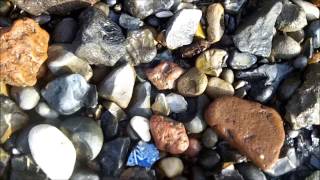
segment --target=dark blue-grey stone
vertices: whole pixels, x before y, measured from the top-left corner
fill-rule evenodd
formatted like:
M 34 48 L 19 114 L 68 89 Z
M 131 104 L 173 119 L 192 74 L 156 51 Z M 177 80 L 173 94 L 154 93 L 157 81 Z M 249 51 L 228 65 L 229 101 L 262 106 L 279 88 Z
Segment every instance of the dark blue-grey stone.
M 210 149 L 204 149 L 204 150 L 200 152 L 198 159 L 198 163 L 205 169 L 209 170 L 214 168 L 220 161 L 220 157 L 218 153 L 214 150 Z
M 69 115 L 74 113 L 83 107 L 94 107 L 97 105 L 97 101 L 98 97 L 96 87 L 95 85 L 91 85 L 87 83 L 84 77 L 78 74 L 73 74 L 61 77 L 60 77 L 48 83 L 46 87 L 42 89 L 41 93 L 43 97 L 49 105 L 51 107 L 60 113 L 65 115 Z
M 170 117 L 175 120 L 180 122 L 185 123 L 189 122 L 195 118 L 197 114 L 197 98 L 195 98 L 191 97 L 193 98 L 185 98 L 185 99 L 187 103 L 187 110 L 182 112 L 177 113 L 173 112 L 171 112 Z
M 312 21 L 307 27 L 306 31 L 307 33 L 306 32 L 307 37 L 312 37 L 313 41 L 313 45 L 315 49 L 320 48 L 320 20 L 314 20 L 316 21 Z
M 155 171 L 151 169 L 148 169 L 140 167 L 131 167 L 126 169 L 121 173 L 120 180 L 156 180 L 155 173 Z
M 131 117 L 136 116 L 142 116 L 148 118 L 152 115 L 150 102 L 151 94 L 151 84 L 147 81 L 136 85 L 136 87 L 134 89 L 133 97 L 130 103 L 129 107 L 128 112 Z
M 244 52 L 244 53 L 239 52 L 236 50 L 234 50 L 229 57 L 228 61 L 229 67 L 230 65 L 232 69 L 240 70 L 247 69 L 254 65 L 257 61 L 257 57 L 249 53 Z
M 74 39 L 75 36 L 78 29 L 78 26 L 76 21 L 72 18 L 64 18 L 56 25 L 53 34 L 53 41 L 57 43 L 71 43 Z
M 286 79 L 282 82 L 279 88 L 278 94 L 281 99 L 284 100 L 288 100 L 293 94 L 297 89 L 300 86 L 301 82 L 300 74 L 298 73 Z
M 102 127 L 105 139 L 108 140 L 116 136 L 118 132 L 118 126 L 119 128 L 118 120 L 115 116 L 108 111 L 106 111 L 102 114 L 101 119 L 101 127 Z
M 204 147 L 209 148 L 209 149 L 214 147 L 218 141 L 218 135 L 215 133 L 213 129 L 209 128 L 207 128 L 202 135 L 201 140 L 201 141 L 204 146 Z
M 136 30 L 140 28 L 140 27 L 144 25 L 144 22 L 139 19 L 140 18 L 133 17 L 125 13 L 123 13 L 120 15 L 119 22 L 120 26 L 126 29 L 131 30 Z
M 267 180 L 267 179 L 264 173 L 257 167 L 250 163 L 241 163 L 239 164 L 235 164 L 236 169 L 238 170 L 243 177 L 247 180 Z
M 307 58 L 304 56 L 301 55 L 299 56 L 293 60 L 293 66 L 298 69 L 302 70 L 307 66 L 308 62 L 308 58 Z
M 242 7 L 244 3 L 246 3 L 247 0 L 224 0 L 223 3 L 224 8 L 226 12 L 233 13 L 238 13 L 241 8 Z

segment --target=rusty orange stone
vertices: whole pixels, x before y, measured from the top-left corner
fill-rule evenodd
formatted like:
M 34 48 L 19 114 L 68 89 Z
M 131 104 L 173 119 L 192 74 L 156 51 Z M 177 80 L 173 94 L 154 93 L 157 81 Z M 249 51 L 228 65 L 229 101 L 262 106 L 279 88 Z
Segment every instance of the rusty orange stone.
M 37 81 L 36 77 L 40 67 L 47 58 L 47 54 L 49 38 L 49 34 L 44 30 L 33 20 L 28 18 L 24 18 L 15 21 L 11 27 L 5 28 L 0 29 L 0 81 L 10 85 L 17 86 L 31 86 L 35 85 Z
M 320 7 L 320 0 L 312 0 L 311 2 L 318 7 Z
M 309 59 L 308 64 L 310 64 L 319 63 L 320 61 L 320 52 L 316 52 L 318 53 L 313 54 L 312 58 Z
M 275 163 L 278 160 L 281 148 L 284 142 L 285 134 L 281 117 L 278 112 L 271 108 L 258 103 L 230 96 L 227 96 L 216 99 L 213 103 L 211 103 L 205 113 L 205 118 L 207 122 L 221 137 L 229 142 L 232 146 L 236 148 L 254 162 L 259 167 L 264 170 L 270 169 Z

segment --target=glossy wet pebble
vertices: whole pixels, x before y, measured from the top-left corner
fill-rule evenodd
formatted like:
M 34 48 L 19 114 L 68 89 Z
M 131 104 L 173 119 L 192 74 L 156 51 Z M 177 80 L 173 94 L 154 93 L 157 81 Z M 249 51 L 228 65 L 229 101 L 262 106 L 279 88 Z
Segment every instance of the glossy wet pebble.
M 159 165 L 162 171 L 165 173 L 166 177 L 171 178 L 175 177 L 181 174 L 184 168 L 183 162 L 179 158 L 175 157 L 167 157 L 163 159 L 159 162 Z

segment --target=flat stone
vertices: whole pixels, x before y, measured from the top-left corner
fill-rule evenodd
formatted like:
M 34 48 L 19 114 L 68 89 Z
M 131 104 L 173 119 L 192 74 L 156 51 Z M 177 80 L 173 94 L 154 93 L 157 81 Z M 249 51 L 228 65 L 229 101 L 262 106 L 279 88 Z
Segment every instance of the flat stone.
M 159 93 L 155 98 L 155 100 L 151 107 L 154 114 L 157 114 L 167 116 L 170 114 L 170 108 L 166 100 L 166 98 L 165 94 L 161 93 Z
M 219 3 L 214 3 L 207 7 L 207 14 L 206 14 L 208 25 L 207 30 L 208 40 L 212 43 L 219 42 L 222 37 L 224 33 L 225 28 L 224 19 L 224 10 L 223 6 Z
M 35 88 L 31 86 L 32 87 L 12 87 L 11 90 L 11 95 L 16 101 L 20 108 L 24 110 L 30 110 L 34 108 L 38 103 L 40 99 L 40 97 L 39 93 Z
M 319 63 L 315 64 L 309 65 L 305 74 L 305 80 L 300 88 L 296 91 L 288 102 L 286 106 L 286 112 L 285 119 L 291 124 L 293 129 L 298 129 L 306 127 L 312 125 L 320 125 L 320 113 L 319 115 L 320 109 L 320 82 L 318 81 L 320 77 L 320 67 Z
M 165 40 L 166 44 L 169 49 L 175 49 L 182 46 L 186 45 L 191 44 L 192 41 L 197 29 L 202 13 L 199 9 L 182 9 L 173 16 L 168 24 L 168 26 L 166 32 Z
M 288 3 L 287 3 L 283 5 L 282 11 L 277 19 L 276 24 L 277 29 L 284 32 L 292 32 L 300 30 L 304 28 L 307 24 L 306 14 L 303 9 L 296 5 Z
M 106 76 L 104 80 L 101 82 L 98 90 L 99 96 L 100 96 L 105 99 L 112 101 L 118 104 L 121 108 L 125 108 L 128 106 L 131 99 L 135 82 L 136 74 L 134 68 L 129 64 L 124 64 L 117 68 L 116 68 Z
M 160 159 L 160 154 L 155 145 L 154 144 L 150 144 L 142 141 L 139 141 L 138 143 L 133 149 L 129 155 L 128 160 L 126 164 L 128 166 L 138 166 L 146 168 L 151 168 L 154 163 L 158 160 Z
M 207 86 L 208 82 L 208 78 L 207 77 L 204 73 L 200 71 L 196 68 L 192 68 L 190 69 L 178 79 L 177 85 L 177 89 L 179 93 L 186 97 L 192 97 L 202 95 L 205 90 Z
M 159 162 L 159 166 L 166 176 L 166 177 L 171 178 L 175 177 L 181 174 L 182 174 L 184 167 L 182 160 L 177 157 L 166 157 Z
M 79 19 L 81 26 L 76 38 L 73 43 L 77 47 L 75 53 L 79 57 L 86 60 L 91 64 L 102 64 L 108 66 L 113 66 L 125 53 L 125 38 L 120 27 L 118 25 L 105 15 L 105 13 L 99 9 L 92 7 L 88 8 L 80 14 Z
M 199 55 L 196 61 L 196 67 L 202 72 L 209 75 L 218 77 L 222 71 L 222 67 L 226 67 L 226 61 L 228 57 L 228 55 L 226 51 L 221 49 L 211 49 L 209 50 L 208 50 Z
M 37 80 L 37 74 L 40 68 L 40 67 L 47 58 L 47 54 L 49 38 L 49 34 L 44 30 L 33 20 L 28 18 L 16 20 L 11 27 L 5 28 L 1 28 L 0 33 L 0 57 L 1 61 L 0 72 L 0 80 L 7 84 L 14 86 L 32 86 L 36 84 Z
M 205 118 L 208 124 L 224 139 L 253 161 L 256 165 L 265 170 L 270 169 L 275 164 L 278 159 L 281 148 L 284 142 L 284 138 L 285 134 L 281 117 L 274 109 L 262 105 L 258 103 L 245 100 L 239 98 L 226 96 L 215 100 L 212 104 L 210 104 L 205 114 Z
M 175 87 L 176 80 L 184 73 L 184 70 L 178 65 L 169 61 L 162 61 L 161 63 L 154 68 L 152 69 L 147 69 L 145 72 L 147 77 L 149 81 L 151 81 L 154 86 L 159 90 L 172 89 Z
M 243 22 L 240 25 L 237 29 L 233 38 L 233 41 L 236 47 L 242 52 L 247 52 L 259 56 L 268 57 L 271 53 L 273 30 L 277 18 L 281 12 L 282 8 L 282 2 L 273 0 L 271 1 L 265 1 L 261 8 L 256 11 L 249 17 Z
M 67 179 L 71 177 L 74 167 L 76 159 L 76 151 L 71 141 L 59 130 L 55 127 L 47 124 L 41 124 L 32 128 L 29 133 L 28 138 L 29 145 L 31 152 L 32 156 L 35 161 L 50 179 Z
M 144 142 L 147 142 L 151 140 L 151 135 L 149 130 L 150 130 L 149 120 L 147 118 L 140 116 L 134 116 L 130 121 L 130 125 L 132 128 Z
M 77 21 L 72 18 L 68 17 L 63 19 L 55 26 L 55 28 L 53 34 L 53 41 L 57 43 L 70 43 L 73 41 L 78 29 L 78 26 Z
M 206 89 L 206 93 L 212 98 L 217 98 L 223 96 L 232 96 L 234 93 L 234 89 L 232 85 L 228 82 L 219 78 L 215 77 L 211 77 L 208 82 L 208 85 Z
M 247 69 L 254 65 L 257 61 L 257 57 L 249 53 L 244 52 L 244 53 L 239 52 L 236 50 L 234 50 L 229 57 L 228 62 L 232 69 L 239 70 Z
M 58 118 L 59 115 L 58 112 L 51 108 L 44 102 L 39 102 L 35 109 L 36 112 L 41 116 L 47 119 L 54 119 Z
M 164 151 L 168 152 L 172 154 L 180 154 L 187 150 L 187 149 L 189 145 L 189 140 L 185 129 L 183 124 L 166 117 L 158 115 L 153 115 L 150 120 L 150 128 L 153 139 L 158 149 Z
M 223 5 L 224 7 L 226 12 L 233 13 L 238 13 L 242 7 L 246 2 L 248 0 L 225 0 L 223 1 Z
M 135 115 L 149 118 L 151 115 L 152 114 L 151 109 L 150 96 L 151 98 L 151 85 L 150 83 L 146 81 L 135 86 L 132 100 L 131 101 L 129 107 L 128 112 L 130 116 L 135 116 Z
M 311 3 L 307 1 L 301 0 L 292 0 L 293 4 L 294 3 L 304 10 L 306 14 L 307 18 L 308 21 L 312 21 L 318 19 L 319 19 L 320 14 L 320 10 L 316 6 Z
M 170 110 L 170 112 L 178 113 L 183 112 L 185 112 L 187 110 L 188 104 L 184 97 L 178 94 L 173 93 L 169 93 L 171 94 L 166 95 L 166 101 Z
M 300 54 L 301 50 L 301 47 L 299 43 L 297 42 L 292 38 L 290 36 L 276 35 L 273 40 L 272 45 L 272 52 L 273 56 L 277 59 L 291 59 L 295 57 Z
M 138 18 L 134 17 L 133 17 L 125 13 L 122 13 L 119 18 L 119 25 L 124 28 L 130 30 L 136 30 L 143 26 L 144 24 L 145 23 Z
M 80 108 L 85 107 L 94 107 L 97 105 L 97 101 L 98 97 L 97 92 L 95 85 L 91 85 L 87 83 L 83 76 L 76 74 L 73 74 L 61 77 L 60 77 L 48 83 L 45 88 L 40 91 L 43 97 L 49 105 L 51 107 L 55 110 L 61 114 L 68 115 L 72 114 L 79 110 Z

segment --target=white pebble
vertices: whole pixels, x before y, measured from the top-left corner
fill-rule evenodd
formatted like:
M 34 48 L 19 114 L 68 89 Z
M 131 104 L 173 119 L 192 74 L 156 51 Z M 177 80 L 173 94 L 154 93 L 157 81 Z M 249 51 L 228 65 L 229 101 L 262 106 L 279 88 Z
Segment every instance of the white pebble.
M 52 109 L 44 102 L 40 102 L 36 108 L 35 109 L 37 113 L 41 116 L 45 118 L 52 119 L 54 119 L 58 117 L 59 115 L 56 111 Z
M 149 130 L 150 130 L 149 120 L 144 117 L 140 116 L 135 116 L 130 120 L 130 124 L 131 126 L 138 135 L 143 141 L 147 142 L 151 140 L 151 135 Z
M 188 106 L 187 102 L 184 98 L 183 96 L 173 93 L 171 93 L 166 96 L 166 100 L 168 104 L 171 111 L 171 112 L 178 113 L 185 112 L 187 110 L 187 106 Z
M 15 98 L 21 109 L 26 110 L 30 110 L 34 108 L 38 103 L 40 99 L 40 96 L 37 90 L 33 87 L 24 87 L 22 88 L 18 87 L 14 87 L 11 89 L 11 93 L 14 98 Z

